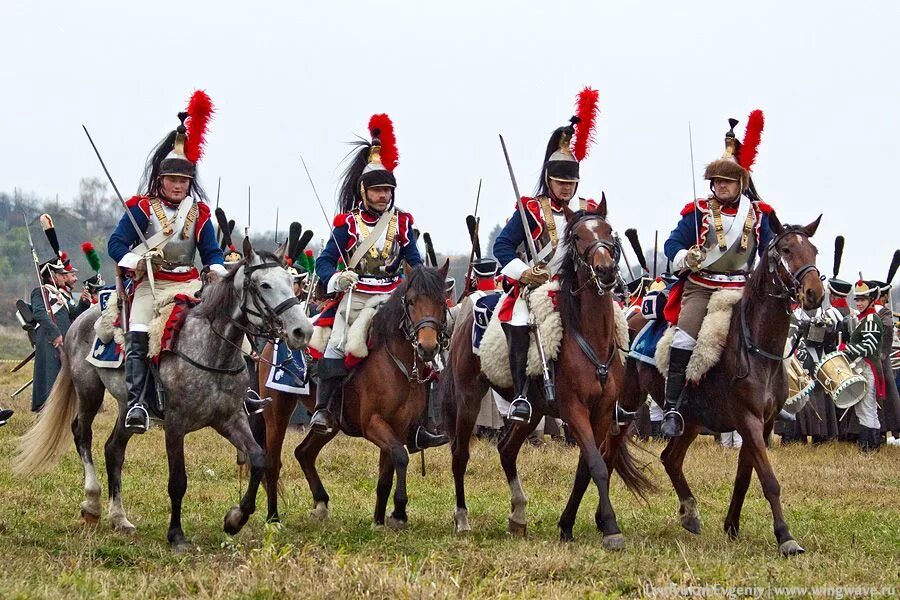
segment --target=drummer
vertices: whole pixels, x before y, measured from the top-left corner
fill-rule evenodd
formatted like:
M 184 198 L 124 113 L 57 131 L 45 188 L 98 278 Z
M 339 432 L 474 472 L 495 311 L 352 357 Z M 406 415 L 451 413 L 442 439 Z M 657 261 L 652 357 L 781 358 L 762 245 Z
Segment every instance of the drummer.
M 875 303 L 879 295 L 880 289 L 876 283 L 859 280 L 854 287 L 858 323 L 843 351 L 851 362 L 859 358 L 863 359 L 868 367 L 862 369 L 869 385 L 865 397 L 853 407 L 860 424 L 860 430 L 857 442 L 863 452 L 875 450 L 880 446 L 881 434 L 877 400 L 884 396 L 885 382 L 880 355 L 884 330 L 883 322 L 876 312 Z

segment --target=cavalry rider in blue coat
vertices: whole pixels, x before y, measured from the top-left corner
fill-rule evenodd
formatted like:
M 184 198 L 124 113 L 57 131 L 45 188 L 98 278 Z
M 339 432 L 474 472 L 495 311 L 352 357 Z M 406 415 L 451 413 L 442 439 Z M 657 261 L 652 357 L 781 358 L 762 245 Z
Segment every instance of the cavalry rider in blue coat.
M 197 171 L 207 119 L 212 110 L 208 97 L 198 90 L 194 95 L 186 113 L 180 113 L 181 124 L 167 135 L 151 154 L 141 184 L 141 193 L 126 202 L 131 214 L 147 241 L 148 247 L 142 243 L 127 214 L 122 217 L 108 241 L 108 253 L 123 270 L 132 273 L 134 288 L 128 323 L 125 351 L 125 371 L 128 405 L 125 421 L 126 429 L 133 433 L 143 433 L 150 428 L 150 415 L 144 397 L 148 382 L 149 324 L 160 308 L 156 301 L 171 301 L 176 293 L 195 295 L 201 288 L 200 274 L 194 264 L 197 252 L 211 279 L 226 275 L 223 253 L 217 241 L 205 193 L 197 180 Z M 208 111 L 191 109 L 205 103 Z M 147 272 L 148 264 L 152 270 L 152 279 Z
M 332 326 L 332 332 L 319 363 L 316 406 L 309 425 L 315 431 L 328 434 L 334 426 L 330 405 L 341 389 L 348 371 L 345 360 L 346 333 L 363 308 L 385 302 L 400 284 L 403 260 L 412 267 L 421 265 L 423 261 L 416 245 L 412 214 L 395 207 L 396 180 L 393 170 L 399 163 L 392 123 L 386 114 L 377 114 L 370 119 L 371 143 L 359 142 L 357 151 L 344 173 L 339 195 L 340 211 L 333 221 L 333 234 L 315 263 L 315 272 L 325 292 L 337 299 L 336 308 L 326 309 L 315 322 L 317 326 Z M 420 427 L 414 428 L 408 446 L 411 450 L 446 443 L 446 437 L 432 435 Z
M 526 300 L 520 295 L 524 288 L 536 288 L 545 283 L 556 273 L 558 262 L 552 260 L 559 240 L 563 235 L 567 222 L 564 212 L 564 205 L 573 211 L 596 208 L 596 202 L 575 196 L 579 180 L 579 164 L 586 154 L 596 107 L 597 92 L 587 87 L 579 96 L 579 107 L 590 106 L 571 119 L 570 124 L 556 129 L 551 136 L 546 149 L 536 197 L 522 199 L 527 213 L 527 229 L 534 240 L 538 255 L 530 264 L 520 257 L 520 247 L 528 254 L 525 232 L 519 211 L 515 211 L 495 241 L 492 251 L 501 268 L 500 272 L 512 286 L 500 302 L 498 316 L 507 339 L 514 397 L 507 417 L 512 421 L 527 422 L 531 420 L 532 408 L 526 393 L 528 351 L 530 340 L 529 322 L 530 314 Z M 570 146 L 575 136 L 575 154 Z M 549 263 L 549 270 L 542 266 Z
M 757 255 L 762 255 L 772 235 L 767 216 L 773 209 L 759 199 L 750 177 L 750 170 L 762 128 L 762 112 L 754 111 L 751 115 L 744 146 L 737 139 L 733 129 L 738 121 L 730 119 L 731 128 L 725 136 L 726 150 L 722 158 L 707 165 L 704 178 L 710 182 L 710 197 L 686 204 L 681 213 L 681 219 L 664 246 L 665 254 L 682 280 L 672 289 L 665 311 L 666 318 L 677 327 L 672 343 L 665 395 L 665 414 L 661 431 L 667 437 L 680 436 L 684 428 L 683 418 L 679 411 L 680 401 L 686 382 L 686 369 L 694 349 L 710 298 L 715 291 L 722 289 L 743 289 Z M 752 145 L 747 143 L 752 138 Z

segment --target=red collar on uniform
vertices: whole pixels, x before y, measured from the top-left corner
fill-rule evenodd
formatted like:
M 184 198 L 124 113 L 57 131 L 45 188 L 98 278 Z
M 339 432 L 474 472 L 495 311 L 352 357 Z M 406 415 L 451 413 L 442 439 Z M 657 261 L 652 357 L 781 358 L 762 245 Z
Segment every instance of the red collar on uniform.
M 378 221 L 382 215 L 374 213 L 366 209 L 362 208 L 360 211 L 360 215 L 363 221 L 369 225 L 373 225 L 378 222 Z
M 861 319 L 871 314 L 872 315 L 876 314 L 875 306 L 874 303 L 870 304 L 868 308 L 860 313 L 857 317 Z

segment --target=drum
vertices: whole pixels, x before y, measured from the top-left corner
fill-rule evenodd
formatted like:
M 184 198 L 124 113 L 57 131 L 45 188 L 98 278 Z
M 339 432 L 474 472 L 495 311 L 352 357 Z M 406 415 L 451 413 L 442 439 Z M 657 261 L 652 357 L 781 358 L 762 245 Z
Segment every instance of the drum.
M 868 384 L 865 377 L 855 372 L 843 352 L 837 351 L 825 355 L 816 366 L 815 379 L 821 384 L 833 401 L 838 409 L 848 409 L 862 400 L 868 391 Z
M 788 381 L 788 397 L 783 407 L 788 413 L 796 415 L 807 403 L 810 395 L 815 386 L 815 382 L 802 365 L 798 358 L 792 355 L 784 361 L 784 366 Z

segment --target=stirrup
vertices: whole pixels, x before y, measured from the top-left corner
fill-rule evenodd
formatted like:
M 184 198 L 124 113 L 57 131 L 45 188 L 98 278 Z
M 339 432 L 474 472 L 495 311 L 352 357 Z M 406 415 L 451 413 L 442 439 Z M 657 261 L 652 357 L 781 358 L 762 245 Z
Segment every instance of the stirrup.
M 127 432 L 141 434 L 149 430 L 150 426 L 150 416 L 146 407 L 141 403 L 137 403 L 130 407 L 126 413 L 125 420 L 125 428 Z
M 13 409 L 2 409 L 0 412 L 0 427 L 7 423 L 14 413 Z
M 661 434 L 665 437 L 671 438 L 681 436 L 684 431 L 684 421 L 683 417 L 679 411 L 675 409 L 671 409 L 665 412 L 663 421 L 661 427 Z
M 508 419 L 512 421 L 526 423 L 530 421 L 532 413 L 532 407 L 529 401 L 523 396 L 519 396 L 514 399 L 510 406 L 507 416 Z M 523 406 L 527 411 L 527 416 L 524 417 L 516 414 L 517 408 Z
M 636 417 L 637 412 L 628 411 L 620 407 L 618 401 L 616 401 L 614 415 L 616 424 L 621 427 L 633 422 Z
M 262 398 L 256 391 L 251 388 L 247 388 L 246 395 L 243 404 L 243 409 L 248 416 L 261 413 L 271 402 L 271 397 Z
M 333 425 L 331 424 L 330 413 L 327 409 L 318 409 L 313 414 L 310 421 L 310 429 L 318 433 L 329 434 L 333 431 Z

